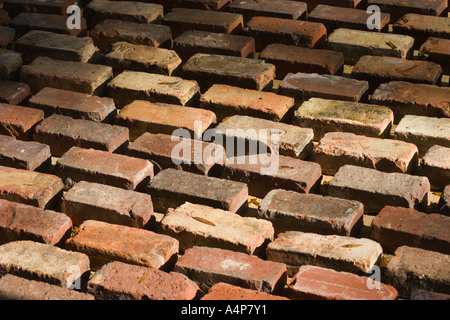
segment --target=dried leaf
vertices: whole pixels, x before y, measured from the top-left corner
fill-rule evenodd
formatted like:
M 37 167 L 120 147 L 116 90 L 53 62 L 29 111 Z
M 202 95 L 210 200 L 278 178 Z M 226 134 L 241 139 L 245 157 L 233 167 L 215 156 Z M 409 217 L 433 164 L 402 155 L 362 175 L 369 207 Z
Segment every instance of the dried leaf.
M 146 280 L 148 276 L 147 273 L 144 272 L 144 273 L 139 281 L 139 283 L 140 283 Z
M 294 169 L 294 167 L 288 166 L 279 166 L 279 169 Z
M 210 221 L 200 217 L 194 217 L 192 218 L 202 223 L 213 226 L 213 227 L 217 226 L 212 222 Z
M 361 246 L 361 244 L 345 244 L 347 245 L 343 245 L 340 247 L 347 248 L 352 248 Z
M 252 198 L 249 202 L 249 204 L 253 204 L 257 206 L 259 206 L 260 202 L 256 199 L 258 198 Z
M 397 45 L 396 47 L 391 41 L 386 42 L 387 46 L 388 45 L 393 49 L 397 49 Z
M 168 85 L 173 85 L 177 84 L 181 82 L 181 80 L 176 80 L 178 81 L 168 82 L 160 82 L 157 84 Z
M 409 20 L 407 18 L 403 17 L 401 19 L 404 23 L 408 23 Z

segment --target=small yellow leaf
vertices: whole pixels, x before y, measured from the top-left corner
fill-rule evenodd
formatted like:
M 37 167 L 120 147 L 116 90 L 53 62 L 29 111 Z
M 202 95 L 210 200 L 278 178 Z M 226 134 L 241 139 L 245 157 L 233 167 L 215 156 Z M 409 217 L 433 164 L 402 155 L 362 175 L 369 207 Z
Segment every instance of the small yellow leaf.
M 144 273 L 139 281 L 139 283 L 140 283 L 146 280 L 148 276 L 147 273 Z
M 343 245 L 340 247 L 347 248 L 352 248 L 361 246 L 361 244 L 345 244 L 347 245 Z
M 294 169 L 294 167 L 288 166 L 279 166 L 279 169 Z
M 216 226 L 213 222 L 210 221 L 200 217 L 194 217 L 192 218 L 202 223 L 213 226 L 213 227 Z
M 386 42 L 386 44 L 388 44 L 392 49 L 396 49 L 398 47 L 396 46 L 390 41 Z

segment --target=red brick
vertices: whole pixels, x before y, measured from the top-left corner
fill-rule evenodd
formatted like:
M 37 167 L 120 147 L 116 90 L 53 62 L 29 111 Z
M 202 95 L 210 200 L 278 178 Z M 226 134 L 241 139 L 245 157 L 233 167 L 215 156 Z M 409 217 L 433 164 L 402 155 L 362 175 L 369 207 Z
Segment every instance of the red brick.
M 269 192 L 260 203 L 257 216 L 260 218 L 267 219 L 273 223 L 276 234 L 290 230 L 295 231 L 309 232 L 327 235 L 333 235 L 352 236 L 358 234 L 362 226 L 362 220 L 364 208 L 360 202 L 312 194 L 303 194 L 292 191 L 277 189 Z
M 373 5 L 379 6 L 382 12 L 390 13 L 391 17 L 391 21 L 395 21 L 400 18 L 406 14 L 411 13 L 415 13 L 423 15 L 439 16 L 446 12 L 447 2 L 446 0 L 412 0 L 408 1 L 398 0 L 368 0 L 367 3 L 368 6 Z
M 5 80 L 9 80 L 13 81 L 18 79 L 20 74 L 20 70 L 22 66 L 22 54 L 14 51 L 0 48 L 0 79 Z
M 421 46 L 420 51 L 420 55 L 425 58 L 425 60 L 434 62 L 438 64 L 442 67 L 444 73 L 449 75 L 450 71 L 450 67 L 448 63 L 450 59 L 450 39 L 442 39 L 433 37 L 429 37 L 427 41 Z
M 363 6 L 364 2 L 363 0 L 302 0 L 307 3 L 308 9 L 308 11 L 312 11 L 314 9 L 319 5 L 330 5 L 332 4 L 339 7 L 352 8 L 358 8 Z
M 27 105 L 28 101 L 31 96 L 31 91 L 29 87 L 26 83 L 20 82 L 16 82 L 5 80 L 0 80 L 0 103 L 4 103 L 13 105 L 17 105 L 21 104 L 23 105 Z
M 264 300 L 290 300 L 285 297 L 275 295 L 250 289 L 243 288 L 238 286 L 228 284 L 223 282 L 220 282 L 213 285 L 209 290 L 200 300 L 245 300 L 249 301 Z
M 263 260 L 255 256 L 233 251 L 216 248 L 200 247 L 194 247 L 185 251 L 185 253 L 176 263 L 174 271 L 184 274 L 192 280 L 195 281 L 204 292 L 208 291 L 212 286 L 220 282 L 224 282 L 229 284 L 263 292 L 276 294 L 280 292 L 286 283 L 286 265 L 280 263 Z
M 201 293 L 196 283 L 190 280 L 184 275 L 175 272 L 167 273 L 163 271 L 141 266 L 133 265 L 117 261 L 115 261 L 105 265 L 94 274 L 88 283 L 87 292 L 93 295 L 98 300 L 191 300 L 197 298 Z
M 450 185 L 447 185 L 444 189 L 438 203 L 439 207 L 439 213 L 444 214 L 442 215 L 450 216 Z
M 30 139 L 35 126 L 45 117 L 43 111 L 31 108 L 19 106 L 0 103 L 0 134 L 11 136 L 15 137 L 22 140 L 26 140 Z
M 78 232 L 66 241 L 66 249 L 68 250 L 81 252 L 89 256 L 91 263 L 91 269 L 95 271 L 110 262 L 115 261 L 157 269 L 170 269 L 177 258 L 178 248 L 178 241 L 168 236 L 155 233 L 151 231 L 137 228 L 124 226 L 91 220 L 87 220 L 79 227 Z
M 295 20 L 300 19 L 306 20 L 307 14 L 307 5 L 305 2 L 277 0 L 273 0 L 265 2 L 249 1 L 240 1 L 234 1 L 227 6 L 225 10 L 237 13 L 242 14 L 244 18 L 244 22 L 247 22 L 255 16 L 264 16 L 282 18 Z
M 203 9 L 216 11 L 221 9 L 229 4 L 233 0 L 182 0 L 180 4 L 179 5 L 186 8 Z M 158 0 L 155 2 L 160 2 L 164 4 L 166 4 L 167 0 Z
M 50 168 L 51 162 L 51 156 L 50 149 L 48 145 L 32 141 L 25 141 L 17 140 L 16 138 L 3 135 L 0 135 L 0 165 L 5 166 L 34 171 L 40 171 L 45 172 Z
M 422 159 L 421 168 L 420 174 L 425 176 L 429 179 L 432 186 L 440 190 L 444 189 L 450 182 L 450 147 L 446 147 L 435 145 L 429 149 Z
M 0 24 L 0 48 L 11 48 L 13 43 L 15 39 L 16 33 L 14 28 L 10 28 L 5 26 L 1 26 Z
M 293 284 L 289 285 L 287 296 L 292 299 L 309 300 L 396 300 L 398 294 L 395 288 L 380 282 L 376 282 L 370 278 L 364 276 L 360 276 L 346 272 L 340 272 L 330 269 L 307 265 L 301 267 L 299 272 L 296 275 Z
M 8 11 L 9 17 L 13 18 L 21 13 L 28 12 L 34 12 L 46 14 L 67 15 L 67 8 L 72 5 L 76 4 L 77 0 L 18 0 L 3 0 L 3 6 L 6 11 Z

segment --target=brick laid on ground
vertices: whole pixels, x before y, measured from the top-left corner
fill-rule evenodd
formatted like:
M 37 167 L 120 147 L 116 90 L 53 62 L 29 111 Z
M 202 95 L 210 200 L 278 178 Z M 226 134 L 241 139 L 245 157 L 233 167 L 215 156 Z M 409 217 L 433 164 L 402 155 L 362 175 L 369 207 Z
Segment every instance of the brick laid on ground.
M 434 62 L 438 64 L 442 67 L 444 74 L 450 74 L 450 67 L 448 63 L 450 59 L 450 39 L 444 39 L 433 37 L 429 37 L 427 41 L 422 45 L 420 49 L 420 53 L 425 59 L 425 60 Z
M 275 76 L 275 66 L 263 61 L 264 60 L 222 55 L 197 53 L 193 56 L 183 65 L 182 70 L 183 77 L 196 80 L 199 84 L 203 92 L 210 88 L 214 84 L 223 84 L 235 86 L 248 89 L 261 90 L 271 86 Z
M 328 194 L 331 196 L 359 201 L 364 204 L 364 209 L 366 213 L 377 213 L 383 209 L 386 205 L 420 209 L 428 204 L 428 198 L 430 191 L 430 184 L 428 178 L 420 176 L 415 176 L 403 173 L 388 173 L 379 171 L 375 169 L 361 167 L 350 165 L 343 165 L 331 180 L 328 186 Z
M 444 254 L 437 252 L 416 248 L 406 246 L 402 246 L 397 249 L 394 256 L 389 261 L 383 274 L 386 282 L 395 287 L 398 291 L 400 297 L 409 298 L 412 292 L 416 289 L 423 289 L 437 292 L 446 293 L 450 293 L 450 271 L 448 267 L 450 260 L 450 255 Z
M 79 284 L 83 289 L 88 276 L 89 278 L 90 264 L 88 256 L 82 253 L 65 250 L 52 245 L 39 243 L 34 241 L 15 241 L 0 246 L 0 274 L 10 274 L 59 286 L 68 288 L 74 284 Z
M 21 81 L 28 84 L 34 94 L 46 87 L 50 87 L 59 89 L 68 90 L 89 94 L 98 95 L 102 95 L 105 91 L 107 82 L 112 78 L 113 74 L 112 68 L 108 66 L 96 65 L 88 63 L 67 61 L 57 60 L 46 57 L 38 57 L 30 64 L 22 67 L 21 76 Z
M 4 135 L 0 135 L 0 165 L 5 166 L 34 171 L 35 170 L 45 172 L 51 166 L 51 156 L 50 149 L 48 145 L 32 141 L 25 141 L 17 140 L 16 138 Z
M 286 265 L 281 263 L 264 260 L 255 256 L 233 251 L 218 248 L 198 247 L 194 247 L 187 250 L 183 256 L 176 263 L 174 271 L 184 274 L 199 285 L 200 289 L 206 292 L 214 285 L 221 282 L 263 292 L 276 294 L 280 292 L 286 283 Z
M 410 300 L 448 300 L 450 299 L 450 295 L 448 294 L 438 293 L 426 290 L 420 289 L 416 289 L 411 293 Z
M 391 17 L 391 21 L 395 21 L 400 18 L 406 14 L 411 13 L 415 13 L 425 15 L 439 16 L 446 11 L 447 4 L 447 0 L 412 0 L 408 1 L 398 0 L 368 0 L 367 5 L 376 5 L 380 8 L 382 12 L 390 13 Z
M 22 66 L 22 54 L 11 50 L 5 49 L 0 48 L 0 79 L 5 80 L 9 80 L 13 81 L 18 79 L 20 75 L 20 71 Z
M 153 206 L 151 197 L 146 194 L 114 187 L 102 184 L 80 181 L 64 194 L 61 203 L 61 210 L 70 217 L 74 225 L 79 226 L 86 220 L 96 220 L 116 224 L 140 228 L 147 226 L 151 227 L 155 219 L 153 212 Z
M 358 8 L 362 6 L 364 1 L 360 0 L 335 0 L 331 2 L 333 3 L 333 5 L 341 7 L 352 8 Z M 331 1 L 329 0 L 304 0 L 304 2 L 306 2 L 308 6 L 308 11 L 312 11 L 314 9 L 319 5 L 323 4 L 324 5 L 329 5 Z
M 271 294 L 255 290 L 243 288 L 240 286 L 232 285 L 222 282 L 220 282 L 213 285 L 208 291 L 200 300 L 253 300 L 290 300 L 285 297 Z
M 221 9 L 225 6 L 229 4 L 233 0 L 183 0 L 180 5 L 187 8 L 192 8 L 201 9 L 212 10 L 216 11 Z M 167 1 L 163 0 L 159 0 L 156 2 L 163 2 L 165 5 Z
M 13 18 L 21 13 L 26 12 L 34 12 L 52 14 L 63 15 L 67 15 L 67 8 L 72 5 L 76 4 L 77 0 L 59 0 L 55 1 L 29 0 L 3 0 L 3 6 L 6 11 L 8 11 L 9 17 Z
M 27 107 L 12 105 L 0 103 L 0 134 L 5 135 L 12 136 L 17 138 L 21 140 L 27 140 L 31 139 L 35 126 L 44 118 L 44 111 L 36 109 Z
M 148 267 L 156 269 L 171 269 L 177 257 L 179 244 L 177 240 L 171 237 L 153 232 L 148 230 L 91 220 L 86 220 L 79 228 L 77 233 L 66 241 L 66 249 L 84 253 L 89 256 L 92 270 L 97 270 L 103 265 L 113 261 L 120 261 L 126 263 Z
M 404 245 L 412 247 L 416 247 L 428 250 L 440 252 L 446 254 L 450 254 L 450 236 L 449 232 L 450 224 L 450 218 L 440 214 L 428 214 L 412 209 L 399 207 L 385 206 L 372 222 L 371 227 L 370 237 L 381 244 L 387 252 L 394 253 L 397 248 Z
M 12 28 L 4 26 L 0 26 L 0 48 L 10 48 L 14 42 L 16 33 L 14 28 Z
M 314 130 L 314 139 L 319 140 L 328 132 L 346 132 L 373 137 L 385 138 L 389 137 L 393 122 L 394 116 L 392 110 L 386 107 L 382 106 L 351 102 L 327 99 L 315 98 L 311 98 L 300 106 L 295 112 L 292 124 L 300 127 L 311 128 Z
M 14 105 L 27 105 L 28 101 L 31 96 L 31 91 L 29 87 L 26 83 L 6 80 L 0 80 L 0 103 L 4 103 Z
M 287 292 L 287 297 L 291 299 L 306 300 L 314 299 L 325 300 L 396 300 L 398 294 L 396 288 L 377 281 L 365 276 L 359 276 L 352 273 L 336 271 L 331 269 L 308 265 L 301 267 L 299 271 L 295 276 L 292 284 L 289 285 Z
M 117 261 L 113 261 L 105 265 L 94 274 L 88 283 L 87 292 L 93 295 L 98 300 L 191 300 L 197 298 L 200 294 L 200 290 L 196 283 L 179 273 L 175 272 L 166 273 L 166 272 L 147 267 L 129 264 Z
M 446 147 L 435 145 L 429 149 L 422 159 L 421 168 L 420 174 L 425 176 L 429 179 L 432 186 L 437 188 L 441 190 L 445 188 L 450 182 L 450 146 Z
M 48 117 L 54 114 L 59 114 L 76 119 L 82 119 L 108 123 L 112 122 L 117 113 L 113 98 L 94 96 L 78 92 L 46 87 L 30 98 L 29 103 L 30 107 L 43 110 L 46 117 Z
M 192 173 L 174 169 L 165 169 L 157 174 L 151 182 L 148 189 L 148 193 L 151 194 L 155 212 L 164 213 L 170 208 L 175 208 L 187 202 L 204 205 L 233 212 L 240 212 L 246 209 L 248 205 L 248 189 L 246 184 L 239 182 L 222 179 L 214 177 L 208 177 Z
M 450 216 L 450 185 L 447 185 L 444 189 L 441 196 L 439 200 L 438 206 L 439 213 L 449 216 Z
M 302 19 L 306 20 L 307 12 L 307 5 L 305 2 L 272 0 L 267 2 L 247 1 L 240 1 L 234 1 L 227 6 L 225 10 L 237 13 L 242 14 L 244 18 L 244 22 L 247 22 L 255 16 L 263 16 L 274 17 L 297 20 L 298 19 Z
M 277 189 L 269 192 L 260 203 L 257 216 L 264 219 L 271 221 L 277 234 L 287 231 L 296 231 L 309 232 L 327 235 L 332 235 L 353 236 L 358 234 L 362 226 L 362 220 L 364 208 L 361 202 L 356 201 L 312 194 L 304 194 L 292 191 Z

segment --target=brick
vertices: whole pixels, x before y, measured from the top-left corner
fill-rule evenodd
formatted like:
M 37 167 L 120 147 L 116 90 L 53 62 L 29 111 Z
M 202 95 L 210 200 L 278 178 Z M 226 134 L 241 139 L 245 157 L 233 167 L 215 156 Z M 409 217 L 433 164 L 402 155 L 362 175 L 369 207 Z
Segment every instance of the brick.
M 170 208 L 176 208 L 186 202 L 203 205 L 236 213 L 241 213 L 248 207 L 248 189 L 246 184 L 239 182 L 222 179 L 214 177 L 208 177 L 192 173 L 174 169 L 165 169 L 157 174 L 153 179 L 149 185 L 148 192 L 152 197 L 154 210 L 159 213 L 165 213 Z
M 133 265 L 117 261 L 113 261 L 105 265 L 95 273 L 88 283 L 87 292 L 95 296 L 96 300 L 191 300 L 196 298 L 201 294 L 197 284 L 180 273 L 172 272 L 168 273 L 163 271 L 141 266 Z
M 310 12 L 308 16 L 308 21 L 323 23 L 327 30 L 328 34 L 339 28 L 362 30 L 366 31 L 369 30 L 367 23 L 371 17 L 372 13 L 365 10 L 336 6 L 335 7 L 333 2 L 332 5 L 319 5 Z M 380 23 L 377 28 L 370 30 L 377 32 L 384 32 L 388 31 L 388 27 L 390 20 L 390 16 L 388 13 L 380 12 Z
M 319 5 L 330 5 L 332 4 L 339 7 L 352 8 L 357 8 L 362 7 L 363 3 L 364 4 L 362 0 L 304 0 L 304 2 L 306 2 L 308 7 L 308 11 L 312 11 L 313 10 Z
M 88 37 L 80 37 L 37 30 L 32 30 L 17 40 L 14 44 L 14 49 L 18 52 L 22 54 L 24 64 L 29 64 L 36 58 L 40 56 L 45 56 L 54 59 L 67 61 L 86 62 L 90 62 L 95 54 L 98 50 L 94 45 L 92 39 Z
M 280 263 L 264 260 L 255 256 L 233 251 L 216 248 L 200 247 L 194 247 L 187 250 L 183 256 L 179 258 L 174 271 L 184 274 L 197 283 L 202 291 L 207 291 L 215 284 L 222 282 L 237 286 L 262 292 L 275 294 L 280 293 L 286 283 L 286 265 Z
M 146 132 L 154 133 L 158 133 L 170 135 L 177 129 L 185 129 L 201 138 L 204 131 L 208 129 L 212 124 L 216 123 L 216 118 L 213 112 L 206 110 L 190 107 L 161 103 L 154 103 L 140 100 L 136 100 L 122 109 L 120 113 L 116 118 L 115 123 L 122 126 L 128 127 L 130 131 L 130 141 L 133 141 Z M 198 127 L 196 121 L 200 121 L 200 127 Z
M 4 200 L 0 200 L 0 207 L 2 214 L 0 218 L 0 244 L 4 244 L 10 242 L 27 240 L 54 245 L 61 245 L 68 237 L 72 228 L 72 221 L 68 216 L 62 213 L 13 202 Z
M 227 6 L 225 10 L 232 12 L 242 14 L 244 18 L 244 22 L 247 22 L 255 16 L 263 16 L 297 20 L 298 19 L 306 20 L 307 14 L 307 3 L 295 1 L 274 0 L 266 2 L 244 1 L 238 0 L 240 1 L 234 1 Z
M 113 76 L 111 67 L 107 66 L 96 65 L 88 63 L 56 60 L 46 57 L 38 57 L 30 64 L 22 67 L 21 76 L 21 81 L 28 84 L 34 94 L 46 87 L 50 87 L 58 89 L 75 91 L 77 92 L 96 95 L 102 95 L 106 88 L 106 84 Z
M 125 153 L 132 157 L 148 159 L 154 166 L 155 170 L 159 171 L 170 168 L 173 168 L 203 175 L 207 175 L 216 164 L 222 164 L 225 160 L 223 147 L 219 145 L 185 137 L 181 138 L 175 135 L 173 136 L 166 134 L 153 134 L 148 132 L 143 134 L 135 140 L 129 144 Z M 182 153 L 176 153 L 177 148 L 181 148 Z
M 5 80 L 11 80 L 13 81 L 19 79 L 20 72 L 22 65 L 22 54 L 14 51 L 0 48 L 0 79 Z
M 304 194 L 292 191 L 280 189 L 276 189 L 269 192 L 260 203 L 258 209 L 257 217 L 271 221 L 277 234 L 289 231 L 311 232 L 326 235 L 354 236 L 358 234 L 362 226 L 363 206 L 361 202 L 313 194 Z
M 368 81 L 369 83 L 371 92 L 381 84 L 392 81 L 402 81 L 414 83 L 437 84 L 440 80 L 442 76 L 442 68 L 436 63 L 426 61 L 410 60 L 392 57 L 376 56 L 362 56 L 355 65 L 352 71 L 352 78 Z
M 92 183 L 84 181 L 80 181 L 64 194 L 61 203 L 61 211 L 70 217 L 74 225 L 78 226 L 87 220 L 95 220 L 132 227 L 141 228 L 145 226 L 151 226 L 154 222 L 152 199 L 149 195 L 129 190 L 126 190 L 102 184 Z
M 411 293 L 410 300 L 448 300 L 450 299 L 450 295 L 441 293 L 438 293 L 426 290 L 420 289 L 416 289 Z
M 185 80 L 179 77 L 126 70 L 109 82 L 107 91 L 109 97 L 113 98 L 117 107 L 121 108 L 131 103 L 136 100 L 143 100 L 153 102 L 157 102 L 181 105 L 193 105 L 198 98 L 199 92 L 199 87 L 196 81 L 189 80 Z
M 44 117 L 44 114 L 42 110 L 35 109 L 27 107 L 12 105 L 8 104 L 0 103 L 0 134 L 5 135 L 12 136 L 17 138 L 21 140 L 29 140 L 31 137 L 35 127 Z
M 60 178 L 54 175 L 42 173 L 26 170 L 0 166 L 0 198 L 6 200 L 34 206 L 39 208 L 50 209 L 54 209 L 59 203 L 63 190 L 63 184 Z
M 361 167 L 350 165 L 343 165 L 331 180 L 328 186 L 328 194 L 331 196 L 359 201 L 364 204 L 364 209 L 366 213 L 377 213 L 383 209 L 386 205 L 420 209 L 428 204 L 428 198 L 430 191 L 430 184 L 427 177 L 415 176 L 403 173 L 389 173 L 378 171 L 375 169 Z
M 66 241 L 66 249 L 68 250 L 81 252 L 89 256 L 91 263 L 91 269 L 96 271 L 106 264 L 115 261 L 157 269 L 170 269 L 175 261 L 178 253 L 178 240 L 165 235 L 158 234 L 148 230 L 91 220 L 86 220 L 79 228 L 77 233 Z
M 112 19 L 108 19 L 101 22 L 91 29 L 89 34 L 93 39 L 96 46 L 103 52 L 109 49 L 112 43 L 124 41 L 132 44 L 145 45 L 153 47 L 159 47 L 168 48 L 172 46 L 172 37 L 170 27 L 157 24 L 146 24 Z
M 270 152 L 278 153 L 281 155 L 288 156 L 302 160 L 306 159 L 312 154 L 313 146 L 312 138 L 314 134 L 312 129 L 308 128 L 301 128 L 293 125 L 252 117 L 235 115 L 220 123 L 215 128 L 217 134 L 226 138 L 221 141 L 226 141 L 225 148 L 227 152 L 227 156 L 241 156 L 239 148 L 234 148 L 235 145 L 239 146 L 243 141 L 245 144 L 245 150 L 253 153 L 252 146 L 256 148 L 257 144 L 259 153 L 266 153 L 268 148 Z
M 72 301 L 77 300 L 95 300 L 94 296 L 80 291 L 72 290 L 40 281 L 30 280 L 10 274 L 8 274 L 0 278 L 0 295 L 2 299 L 11 300 L 37 300 L 41 301 L 46 300 L 52 301 L 59 300 L 68 300 Z
M 394 113 L 394 120 L 396 124 L 406 115 L 411 115 L 433 117 L 450 117 L 450 88 L 440 87 L 433 85 L 413 83 L 402 81 L 394 81 L 381 84 L 373 93 L 370 98 L 370 103 L 385 106 L 391 109 Z
M 438 118 L 421 116 L 407 115 L 402 118 L 394 132 L 394 138 L 400 140 L 410 142 L 416 145 L 419 150 L 419 156 L 422 157 L 433 145 L 439 145 L 448 148 L 450 147 L 450 118 Z
M 265 17 L 255 16 L 246 25 L 245 33 L 255 39 L 256 43 L 256 50 L 261 51 L 270 44 L 275 43 L 279 43 L 287 45 L 292 45 L 311 48 L 321 48 L 325 44 L 327 37 L 327 32 L 325 26 L 320 23 L 306 21 L 269 17 Z
M 450 256 L 442 253 L 416 248 L 406 246 L 402 246 L 395 251 L 395 255 L 391 258 L 384 271 L 385 281 L 397 289 L 400 297 L 405 298 L 409 298 L 412 292 L 417 289 L 423 289 L 437 292 L 446 293 L 450 292 L 450 274 L 448 266 L 450 262 Z
M 341 76 L 324 74 L 310 73 L 288 73 L 278 86 L 278 94 L 294 97 L 301 103 L 312 98 L 317 98 L 334 100 L 360 102 L 365 101 L 367 97 L 367 93 L 369 86 L 366 81 L 361 81 Z
M 305 102 L 296 110 L 292 124 L 300 127 L 311 128 L 314 130 L 314 139 L 319 140 L 328 132 L 347 132 L 370 137 L 388 138 L 393 124 L 393 112 L 389 108 L 382 106 L 344 101 L 316 98 L 312 98 Z
M 415 13 L 423 15 L 439 16 L 445 12 L 446 13 L 447 1 L 443 0 L 414 0 L 406 2 L 401 0 L 368 0 L 366 5 L 375 5 L 379 6 L 382 12 L 390 13 L 391 17 L 391 21 L 395 21 L 400 18 L 406 14 L 411 13 Z
M 342 74 L 344 66 L 344 55 L 340 52 L 328 50 L 305 48 L 294 45 L 287 45 L 275 43 L 274 44 L 270 44 L 260 53 L 260 58 L 276 66 L 276 73 L 277 79 L 282 79 L 290 73 L 302 72 L 307 73 L 330 74 Z
M 29 99 L 29 103 L 30 107 L 43 110 L 46 117 L 48 117 L 54 114 L 59 114 L 76 119 L 84 119 L 99 122 L 103 122 L 108 123 L 112 122 L 117 113 L 113 98 L 95 96 L 78 92 L 46 87 L 41 90 Z
M 421 56 L 425 58 L 425 60 L 434 62 L 440 65 L 446 75 L 450 73 L 450 68 L 447 62 L 450 60 L 450 39 L 442 39 L 433 37 L 429 37 L 427 41 L 421 46 L 420 51 Z
M 32 280 L 40 281 L 62 287 L 68 288 L 74 284 L 79 284 L 83 287 L 89 275 L 90 267 L 90 262 L 88 256 L 82 253 L 65 250 L 52 245 L 40 243 L 33 241 L 15 241 L 0 246 L 0 274 L 10 274 Z
M 3 6 L 6 11 L 8 11 L 9 17 L 13 18 L 22 13 L 27 12 L 31 13 L 34 12 L 48 14 L 62 15 L 64 16 L 68 15 L 67 12 L 67 8 L 72 5 L 76 4 L 76 0 L 17 0 L 3 0 Z
M 21 104 L 27 106 L 28 100 L 31 96 L 31 91 L 29 87 L 26 83 L 21 82 L 17 82 L 5 80 L 0 80 L 0 103 L 4 103 L 13 105 L 17 105 Z
M 242 88 L 228 85 L 214 84 L 206 92 L 201 95 L 198 106 L 203 109 L 210 110 L 214 112 L 219 122 L 228 117 L 235 115 L 243 115 L 277 121 L 286 122 L 292 115 L 294 104 L 294 98 L 281 96 L 271 92 L 267 92 Z
M 243 25 L 243 19 L 242 15 L 233 13 L 215 11 L 184 8 L 175 8 L 164 16 L 161 23 L 170 27 L 174 39 L 187 30 L 198 30 L 216 32 L 230 34 L 235 33 L 242 29 Z
M 55 114 L 45 119 L 34 129 L 33 140 L 49 145 L 53 156 L 61 157 L 65 153 L 71 148 L 75 146 L 81 148 L 101 150 L 112 152 L 117 152 L 125 149 L 129 141 L 129 132 L 128 128 L 88 120 L 78 119 L 74 119 L 70 117 Z
M 287 295 L 288 298 L 298 300 L 354 300 L 396 300 L 398 295 L 397 290 L 393 287 L 377 281 L 365 276 L 359 276 L 352 273 L 336 271 L 331 269 L 308 265 L 301 267 L 298 273 L 296 274 L 292 284 L 288 286 Z
M 161 74 L 170 75 L 178 70 L 182 61 L 175 51 L 161 48 L 157 48 L 144 45 L 135 45 L 125 42 L 119 42 L 111 44 L 111 50 L 98 59 L 98 63 L 111 66 L 116 76 L 126 70 Z
M 184 61 L 186 61 L 195 54 L 199 52 L 207 54 L 213 54 L 233 56 L 248 58 L 253 58 L 255 54 L 255 41 L 253 38 L 241 35 L 229 34 L 197 30 L 188 30 L 183 33 L 174 39 L 173 48 Z
M 119 154 L 115 154 L 105 151 L 73 147 L 56 161 L 55 174 L 61 177 L 64 181 L 66 188 L 70 188 L 74 184 L 80 181 L 84 181 L 104 184 L 128 190 L 140 190 L 146 185 L 153 176 L 153 165 L 147 160 L 130 157 Z
M 220 178 L 246 183 L 248 187 L 250 195 L 260 198 L 264 198 L 271 190 L 276 189 L 292 190 L 301 193 L 318 193 L 319 191 L 322 178 L 322 171 L 320 165 L 316 163 L 297 159 L 291 157 L 281 156 L 273 163 L 265 164 L 260 158 L 253 162 L 250 156 L 238 156 L 240 157 L 228 158 L 226 163 L 222 167 Z
M 450 226 L 450 218 L 440 214 L 428 214 L 412 209 L 399 207 L 385 206 L 374 219 L 371 225 L 370 238 L 380 243 L 386 252 L 394 253 L 396 249 L 404 245 L 412 247 L 416 247 L 428 250 L 440 252 L 446 254 L 450 254 L 450 235 L 448 231 Z
M 50 168 L 51 162 L 51 156 L 50 149 L 48 145 L 32 141 L 25 141 L 17 140 L 16 138 L 3 135 L 0 135 L 0 165 L 5 166 L 34 171 L 40 171 L 45 172 Z
M 14 43 L 16 33 L 14 28 L 10 28 L 5 26 L 1 26 L 0 24 L 0 48 L 5 48 L 7 49 L 12 47 L 13 41 Z
M 348 164 L 370 168 L 385 172 L 413 173 L 417 169 L 418 163 L 418 149 L 414 144 L 405 142 L 400 140 L 384 139 L 363 136 L 350 133 L 330 132 L 325 134 L 315 149 L 314 154 L 315 161 L 321 166 L 323 172 L 329 175 L 333 175 L 344 165 Z
M 428 177 L 432 186 L 437 188 L 441 190 L 445 188 L 450 182 L 450 147 L 446 147 L 435 145 L 429 149 L 422 159 L 421 168 L 421 175 Z
M 250 301 L 263 300 L 290 300 L 285 297 L 262 292 L 256 290 L 248 289 L 222 282 L 220 282 L 213 285 L 208 291 L 200 300 L 246 300 Z
M 450 216 L 450 185 L 447 185 L 443 190 L 442 194 L 439 200 L 438 207 L 439 213 L 444 214 L 442 215 Z
M 208 54 L 198 53 L 191 57 L 182 67 L 182 73 L 185 78 L 196 80 L 199 84 L 203 92 L 210 88 L 214 84 L 222 84 L 238 86 L 242 88 L 261 90 L 271 87 L 275 76 L 275 66 L 271 64 L 266 63 L 262 60 L 222 55 Z
M 370 239 L 331 235 L 323 235 L 312 233 L 307 233 L 296 231 L 289 231 L 278 235 L 276 239 L 267 245 L 267 260 L 284 263 L 289 266 L 298 267 L 305 265 L 311 265 L 363 275 L 371 272 L 372 268 L 377 265 L 381 259 L 383 251 L 380 244 Z
M 0 25 L 5 26 L 7 26 L 11 20 L 9 16 L 7 11 L 3 9 L 1 9 L 0 12 Z
M 233 0 L 182 0 L 180 4 L 180 6 L 187 8 L 202 9 L 217 11 L 228 5 Z M 158 0 L 159 2 L 163 2 L 164 4 L 168 1 L 161 0 Z
M 268 242 L 272 241 L 274 236 L 274 230 L 272 225 L 269 221 L 252 217 L 242 217 L 235 213 L 203 205 L 194 204 L 187 202 L 175 209 L 169 209 L 167 213 L 163 218 L 158 229 L 158 233 L 166 234 L 178 240 L 180 244 L 180 253 L 184 253 L 188 249 L 194 246 L 212 247 L 224 249 L 256 255 L 263 255 Z
M 343 52 L 345 64 L 351 65 L 355 65 L 361 57 L 368 55 L 371 56 L 390 56 L 404 59 L 408 59 L 412 57 L 413 53 L 414 38 L 409 36 L 395 34 L 379 33 L 368 31 L 356 30 L 341 28 L 339 28 L 329 35 L 327 43 L 325 46 L 326 49 Z

